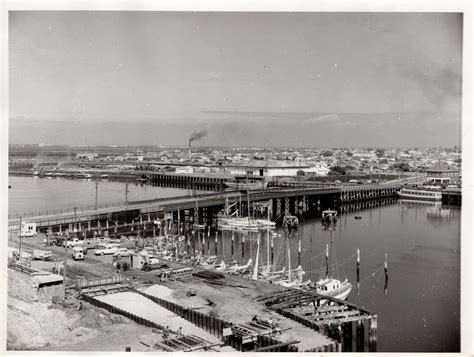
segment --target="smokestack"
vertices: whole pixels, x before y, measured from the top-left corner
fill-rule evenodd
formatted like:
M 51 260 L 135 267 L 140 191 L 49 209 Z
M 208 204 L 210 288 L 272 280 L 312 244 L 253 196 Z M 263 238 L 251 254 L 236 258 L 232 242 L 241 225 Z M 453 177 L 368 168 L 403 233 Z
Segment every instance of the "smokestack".
M 197 141 L 201 139 L 203 137 L 207 135 L 207 130 L 199 130 L 201 131 L 196 131 L 192 133 L 189 139 L 188 145 L 189 151 L 188 149 L 189 158 L 191 158 L 191 144 L 193 141 Z

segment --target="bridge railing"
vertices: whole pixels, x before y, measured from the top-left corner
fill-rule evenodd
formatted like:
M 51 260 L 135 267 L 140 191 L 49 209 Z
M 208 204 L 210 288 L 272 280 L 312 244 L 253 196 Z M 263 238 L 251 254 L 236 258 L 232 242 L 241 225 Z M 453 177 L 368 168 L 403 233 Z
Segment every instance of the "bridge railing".
M 360 185 L 345 185 L 341 186 L 341 191 L 345 192 L 354 191 L 376 190 L 379 189 L 396 189 L 401 187 L 402 186 L 399 182 L 394 184 L 380 184 Z
M 315 187 L 316 188 L 320 187 L 323 188 L 332 187 L 336 187 L 340 186 L 334 183 L 325 183 L 313 181 L 314 182 L 308 181 L 286 181 L 274 180 L 269 182 L 269 186 L 272 187 L 294 187 L 299 188 L 297 187 L 307 188 L 305 187 L 311 188 Z
M 49 210 L 33 212 L 18 213 L 14 214 L 8 215 L 8 219 L 13 219 L 22 217 L 23 218 L 52 215 L 68 213 L 74 213 L 76 207 L 76 212 L 79 213 L 83 212 L 90 211 L 119 206 L 124 206 L 127 204 L 124 202 L 115 202 L 113 203 L 103 204 L 95 206 L 96 205 L 89 205 L 73 207 L 68 207 Z
M 58 209 L 48 210 L 36 212 L 20 213 L 8 215 L 8 219 L 28 218 L 64 214 L 72 214 L 75 212 L 79 214 L 89 212 L 100 211 L 98 210 L 114 207 L 131 207 L 146 204 L 150 204 L 169 201 L 172 200 L 188 199 L 192 197 L 198 199 L 198 198 L 229 196 L 239 191 L 230 191 L 215 193 L 202 193 L 194 196 L 190 195 L 185 195 L 170 197 L 155 198 L 146 200 L 130 201 L 128 203 L 124 202 L 117 202 L 99 205 L 95 206 L 96 205 L 77 206 L 75 211 L 73 207 L 69 207 Z M 57 218 L 61 221 L 62 221 L 62 218 Z

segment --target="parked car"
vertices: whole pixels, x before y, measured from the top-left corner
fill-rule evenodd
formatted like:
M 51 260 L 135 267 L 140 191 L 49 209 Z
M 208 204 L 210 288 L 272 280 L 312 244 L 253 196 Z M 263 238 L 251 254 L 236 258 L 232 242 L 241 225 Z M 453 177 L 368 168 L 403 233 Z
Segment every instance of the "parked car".
M 118 248 L 116 252 L 113 254 L 115 258 L 116 257 L 127 257 L 134 253 L 133 251 L 126 248 Z
M 117 247 L 112 245 L 106 244 L 100 244 L 96 250 L 95 248 L 94 254 L 97 255 L 101 255 L 114 254 L 118 249 Z
M 72 247 L 78 246 L 83 244 L 83 241 L 82 241 L 77 238 L 73 238 L 71 239 L 66 241 L 65 239 L 63 242 L 63 247 L 65 246 L 69 248 Z
M 41 260 L 48 261 L 52 259 L 52 253 L 51 251 L 47 251 L 35 249 L 33 252 L 33 259 L 37 259 Z

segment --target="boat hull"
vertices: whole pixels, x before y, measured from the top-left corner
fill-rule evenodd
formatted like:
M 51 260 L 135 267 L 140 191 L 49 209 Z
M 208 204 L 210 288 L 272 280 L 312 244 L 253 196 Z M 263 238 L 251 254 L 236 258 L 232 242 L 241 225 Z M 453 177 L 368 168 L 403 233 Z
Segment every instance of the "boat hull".
M 439 195 L 432 196 L 428 196 L 418 195 L 406 193 L 398 192 L 398 194 L 399 198 L 404 199 L 415 201 L 430 201 L 432 202 L 441 201 L 442 197 L 440 192 Z

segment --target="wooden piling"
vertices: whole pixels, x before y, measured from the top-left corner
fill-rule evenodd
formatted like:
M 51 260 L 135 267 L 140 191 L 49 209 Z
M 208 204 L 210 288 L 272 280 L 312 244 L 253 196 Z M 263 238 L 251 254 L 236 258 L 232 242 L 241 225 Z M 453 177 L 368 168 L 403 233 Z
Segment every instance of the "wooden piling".
M 368 335 L 369 343 L 369 352 L 376 352 L 377 350 L 377 318 L 376 316 L 370 319 L 369 320 L 369 337 Z
M 352 352 L 352 322 L 346 322 L 342 324 L 343 336 L 343 347 L 342 345 L 343 351 L 341 352 Z
M 363 320 L 359 320 L 357 321 L 356 330 L 356 352 L 364 352 L 364 325 Z
M 298 243 L 298 266 L 301 266 L 301 240 L 299 240 Z
M 357 249 L 357 295 L 359 295 L 360 289 L 360 251 L 361 250 Z
M 232 231 L 231 242 L 231 251 L 232 261 L 234 258 L 234 231 Z
M 329 276 L 329 246 L 327 243 L 326 248 L 326 280 Z
M 274 242 L 272 237 L 271 242 L 271 264 L 273 267 L 274 261 Z

